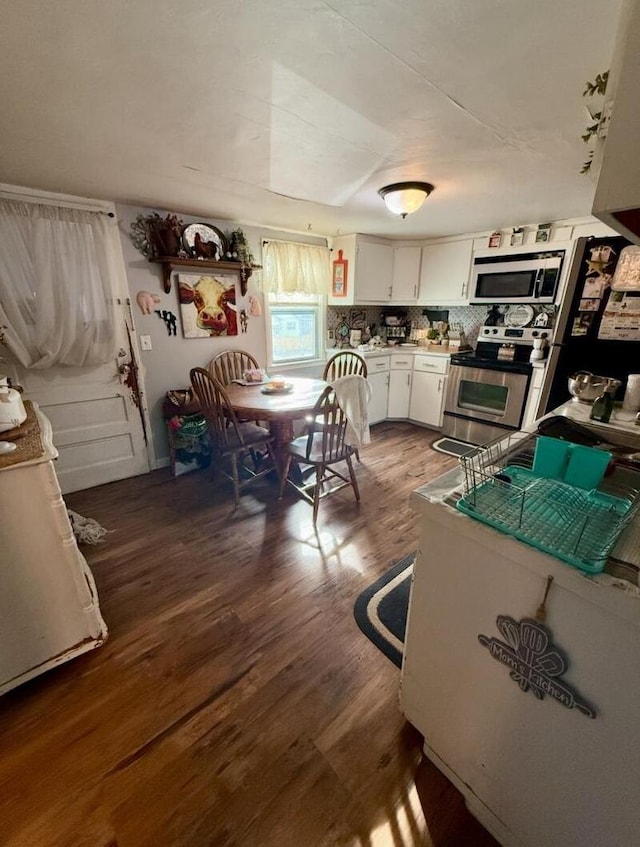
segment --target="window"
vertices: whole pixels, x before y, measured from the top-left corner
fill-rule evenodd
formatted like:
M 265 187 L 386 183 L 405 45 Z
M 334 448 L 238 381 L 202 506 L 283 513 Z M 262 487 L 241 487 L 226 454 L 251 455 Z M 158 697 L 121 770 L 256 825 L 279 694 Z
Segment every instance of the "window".
M 324 321 L 324 298 L 319 295 L 310 295 L 297 293 L 291 294 L 268 294 L 268 304 L 270 332 L 271 364 L 280 365 L 313 361 L 321 359 Z

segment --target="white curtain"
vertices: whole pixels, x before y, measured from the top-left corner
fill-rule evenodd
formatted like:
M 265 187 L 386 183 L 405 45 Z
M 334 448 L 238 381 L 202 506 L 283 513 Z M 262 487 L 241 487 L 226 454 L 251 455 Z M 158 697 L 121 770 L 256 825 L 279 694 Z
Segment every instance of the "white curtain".
M 268 241 L 263 246 L 263 286 L 266 291 L 272 293 L 299 293 L 319 295 L 329 294 L 331 277 L 330 270 L 330 252 L 328 247 L 298 243 L 277 241 Z
M 104 214 L 41 204 L 0 199 L 0 338 L 17 361 L 27 368 L 47 368 L 54 365 L 85 366 L 105 363 L 115 356 L 116 339 L 113 301 L 117 291 L 116 280 L 123 271 L 116 224 Z

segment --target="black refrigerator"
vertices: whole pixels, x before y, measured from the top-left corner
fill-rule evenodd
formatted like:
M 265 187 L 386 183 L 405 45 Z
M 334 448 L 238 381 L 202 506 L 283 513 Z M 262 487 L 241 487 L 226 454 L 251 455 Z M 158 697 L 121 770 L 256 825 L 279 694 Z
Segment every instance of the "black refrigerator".
M 640 373 L 640 250 L 622 237 L 578 238 L 561 308 L 557 316 L 554 340 L 550 351 L 548 368 L 540 411 L 548 412 L 572 398 L 568 390 L 568 378 L 580 370 L 623 380 L 616 399 L 623 399 L 628 373 Z

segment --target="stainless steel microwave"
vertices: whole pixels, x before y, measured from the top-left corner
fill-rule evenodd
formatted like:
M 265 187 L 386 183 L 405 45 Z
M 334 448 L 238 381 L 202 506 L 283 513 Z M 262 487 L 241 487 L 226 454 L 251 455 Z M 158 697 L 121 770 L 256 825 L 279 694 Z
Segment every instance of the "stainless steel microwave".
M 470 290 L 470 303 L 554 303 L 557 294 L 565 252 L 564 250 L 554 250 L 498 256 L 476 257 L 473 263 Z

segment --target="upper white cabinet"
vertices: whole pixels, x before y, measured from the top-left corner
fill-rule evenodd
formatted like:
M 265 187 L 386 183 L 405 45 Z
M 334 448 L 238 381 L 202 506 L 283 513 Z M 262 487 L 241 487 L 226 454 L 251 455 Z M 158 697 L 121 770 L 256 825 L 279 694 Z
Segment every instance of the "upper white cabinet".
M 391 298 L 393 271 L 393 248 L 388 245 L 374 242 L 362 241 L 357 247 L 355 282 L 355 302 L 371 303 L 376 302 L 389 302 Z
M 423 246 L 420 277 L 419 298 L 420 303 L 434 305 L 446 305 L 467 304 L 469 299 L 468 289 L 473 243 L 472 238 L 463 240 L 439 243 Z
M 403 246 L 393 248 L 393 268 L 391 300 L 396 303 L 405 304 L 417 300 L 420 282 L 420 269 L 422 248 L 418 246 Z
M 394 255 L 393 246 L 381 240 L 353 234 L 337 237 L 333 243 L 332 261 L 338 258 L 338 251 L 343 250 L 343 258 L 347 260 L 346 289 L 346 296 L 336 297 L 331 293 L 328 298 L 329 305 L 345 306 L 361 303 L 388 303 L 391 299 Z
M 613 96 L 614 100 L 593 207 L 593 214 L 635 243 L 640 244 L 640 136 L 640 110 L 638 106 L 638 93 L 640 85 L 640 3 L 626 4 L 628 18 L 621 20 L 621 34 L 612 66 L 607 95 L 609 99 Z M 618 71 L 616 86 L 614 69 Z

